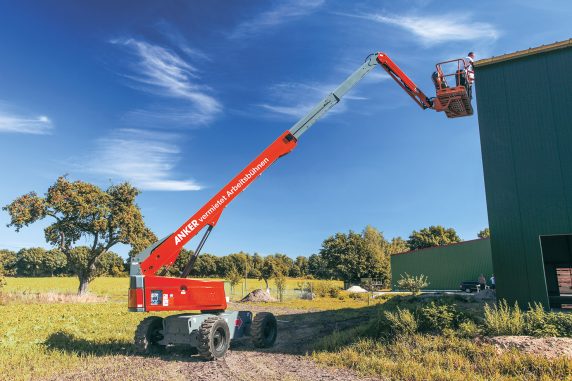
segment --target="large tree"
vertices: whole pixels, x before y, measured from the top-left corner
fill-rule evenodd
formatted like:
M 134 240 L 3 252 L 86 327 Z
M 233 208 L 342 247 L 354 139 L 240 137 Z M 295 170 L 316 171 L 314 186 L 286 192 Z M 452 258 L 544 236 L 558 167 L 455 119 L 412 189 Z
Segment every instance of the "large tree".
M 366 260 L 368 269 L 368 277 L 374 278 L 383 283 L 384 287 L 389 287 L 391 282 L 391 268 L 388 247 L 389 249 L 389 244 L 385 239 L 382 233 L 375 228 L 368 225 L 362 233 L 363 240 L 362 257 Z
M 347 234 L 342 233 L 338 233 L 324 240 L 320 252 L 320 256 L 323 261 L 325 266 L 335 278 L 342 279 L 348 282 L 356 282 L 363 278 L 373 278 L 380 279 L 385 283 L 389 283 L 389 260 L 387 252 L 387 247 L 388 243 L 380 232 L 371 226 L 367 226 L 361 234 L 351 231 Z
M 37 221 L 49 218 L 54 222 L 45 228 L 45 237 L 47 242 L 56 247 L 64 253 L 72 270 L 79 278 L 78 294 L 84 294 L 87 290 L 89 283 L 96 277 L 98 260 L 115 245 L 120 244 L 132 245 L 132 252 L 137 252 L 156 240 L 155 235 L 146 227 L 140 210 L 134 200 L 140 192 L 128 183 L 113 185 L 105 190 L 83 181 L 70 181 L 65 177 L 59 177 L 42 198 L 34 192 L 22 195 L 4 208 L 10 214 L 11 220 L 9 226 L 14 226 L 16 231 Z M 76 244 L 81 241 L 83 243 L 88 242 L 90 246 L 73 251 Z
M 332 279 L 333 275 L 332 271 L 327 267 L 326 262 L 323 257 L 319 254 L 312 254 L 308 259 L 308 270 L 309 274 L 316 278 L 321 279 Z
M 309 266 L 308 262 L 308 258 L 307 258 L 303 256 L 298 256 L 294 262 L 294 263 L 290 271 L 289 276 L 294 277 L 305 277 L 309 272 L 308 268 Z
M 6 276 L 14 276 L 17 274 L 17 270 L 18 258 L 16 252 L 10 250 L 4 249 L 0 249 L 0 268 Z
M 268 281 L 275 275 L 278 267 L 275 262 L 275 259 L 271 256 L 267 256 L 264 260 L 260 269 L 259 270 L 259 280 L 264 280 L 266 285 L 267 293 L 269 290 L 269 285 Z
M 389 244 L 387 248 L 387 250 L 389 255 L 400 253 L 402 253 L 410 250 L 410 248 L 407 242 L 403 238 L 399 237 L 394 237 Z
M 44 263 L 46 254 L 46 250 L 41 247 L 33 247 L 31 248 L 21 249 L 18 253 L 18 271 L 19 275 L 36 277 L 37 276 L 45 275 L 44 267 Z
M 409 238 L 408 243 L 411 249 L 414 250 L 431 247 L 447 245 L 452 243 L 461 242 L 461 241 L 454 228 L 444 228 L 443 226 L 437 225 L 424 228 L 419 231 L 413 231 Z

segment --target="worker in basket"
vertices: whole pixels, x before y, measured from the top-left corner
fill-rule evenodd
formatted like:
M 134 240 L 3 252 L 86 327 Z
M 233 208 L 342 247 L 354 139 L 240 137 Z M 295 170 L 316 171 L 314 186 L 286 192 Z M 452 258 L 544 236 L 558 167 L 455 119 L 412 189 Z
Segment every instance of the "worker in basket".
M 462 86 L 466 87 L 468 96 L 472 101 L 472 85 L 474 81 L 474 72 L 473 63 L 475 56 L 474 52 L 469 52 L 467 56 L 463 60 L 465 68 L 458 70 L 456 74 L 456 78 L 457 86 Z
M 464 64 L 464 68 L 460 68 L 456 71 L 455 76 L 456 82 L 456 86 L 462 86 L 466 87 L 469 98 L 472 99 L 472 85 L 474 81 L 474 72 L 473 63 L 475 56 L 474 52 L 470 51 L 466 57 L 462 60 Z M 435 86 L 436 91 L 450 87 L 445 77 L 441 72 L 436 71 L 432 73 L 432 80 Z

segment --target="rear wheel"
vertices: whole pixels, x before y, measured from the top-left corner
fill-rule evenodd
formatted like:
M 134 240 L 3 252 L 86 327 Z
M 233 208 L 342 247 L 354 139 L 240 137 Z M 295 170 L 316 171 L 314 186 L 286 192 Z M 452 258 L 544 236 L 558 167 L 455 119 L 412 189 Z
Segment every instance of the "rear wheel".
M 209 317 L 203 321 L 199 329 L 198 336 L 199 345 L 197 348 L 199 355 L 206 360 L 214 360 L 223 357 L 228 349 L 230 341 L 230 333 L 229 328 L 225 320 L 219 317 Z
M 134 342 L 136 351 L 141 354 L 145 354 L 154 353 L 165 348 L 165 346 L 157 343 L 164 337 L 161 332 L 163 328 L 163 318 L 155 316 L 151 316 L 142 320 L 138 326 L 135 332 Z
M 266 312 L 259 312 L 254 318 L 252 322 L 251 328 L 251 332 L 252 340 L 255 346 L 259 348 L 264 348 L 271 347 L 274 343 L 277 337 L 277 322 L 275 317 L 272 313 Z

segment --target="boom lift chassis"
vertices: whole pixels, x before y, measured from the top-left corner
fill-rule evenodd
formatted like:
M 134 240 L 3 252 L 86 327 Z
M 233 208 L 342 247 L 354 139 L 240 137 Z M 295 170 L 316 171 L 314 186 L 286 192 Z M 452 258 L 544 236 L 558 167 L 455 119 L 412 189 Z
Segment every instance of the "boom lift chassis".
M 226 311 L 227 305 L 223 282 L 187 279 L 195 261 L 225 207 L 278 159 L 292 151 L 300 138 L 318 119 L 339 102 L 343 96 L 367 74 L 379 64 L 408 94 L 422 109 L 433 109 L 437 111 L 445 111 L 448 117 L 472 115 L 466 88 L 460 85 L 444 104 L 439 96 L 439 90 L 451 90 L 446 86 L 438 86 L 436 98 L 428 98 L 384 52 L 369 55 L 362 65 L 293 126 L 282 134 L 178 229 L 173 233 L 150 246 L 133 258 L 130 267 L 129 311 L 138 312 L 171 311 L 201 311 L 201 313 L 184 313 L 167 317 L 149 316 L 140 323 L 135 334 L 135 345 L 138 351 L 145 353 L 173 345 L 189 345 L 197 349 L 200 356 L 210 360 L 223 357 L 228 349 L 230 341 L 244 337 L 250 337 L 256 347 L 271 347 L 277 338 L 277 323 L 273 314 L 265 312 L 254 315 L 248 311 Z M 178 278 L 162 276 L 166 269 L 174 263 L 184 245 L 204 229 L 203 235 L 194 254 Z M 450 105 L 463 103 L 464 109 L 458 107 L 453 110 Z M 445 75 L 440 70 L 440 78 L 444 81 Z

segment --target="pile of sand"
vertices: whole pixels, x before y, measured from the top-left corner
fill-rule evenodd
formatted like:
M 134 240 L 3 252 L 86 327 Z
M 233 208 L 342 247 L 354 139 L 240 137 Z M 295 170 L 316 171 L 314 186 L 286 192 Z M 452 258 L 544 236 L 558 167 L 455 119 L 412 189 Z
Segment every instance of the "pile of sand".
M 527 336 L 499 336 L 497 337 L 485 337 L 477 339 L 477 342 L 483 342 L 495 346 L 499 353 L 515 348 L 520 352 L 529 353 L 546 357 L 551 358 L 562 356 L 569 358 L 572 358 L 572 338 L 552 337 L 539 338 Z
M 242 302 L 275 302 L 278 300 L 274 298 L 270 295 L 270 294 L 265 291 L 261 289 L 256 289 L 239 301 Z
M 349 288 L 346 291 L 350 293 L 365 293 L 369 292 L 365 289 L 359 286 L 353 286 Z

